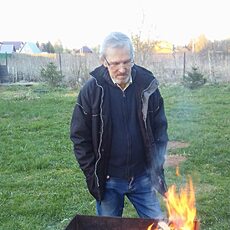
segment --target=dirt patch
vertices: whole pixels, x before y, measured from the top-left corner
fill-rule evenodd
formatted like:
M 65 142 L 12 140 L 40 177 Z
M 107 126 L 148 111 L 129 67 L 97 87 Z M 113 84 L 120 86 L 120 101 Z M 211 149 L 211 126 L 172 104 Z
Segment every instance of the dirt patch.
M 167 167 L 173 167 L 180 166 L 178 165 L 186 160 L 186 157 L 181 155 L 167 155 L 165 165 Z M 175 141 L 170 141 L 168 144 L 168 150 L 171 151 L 169 150 L 174 150 L 180 148 L 187 148 L 190 144 L 185 142 Z
M 184 148 L 189 147 L 190 144 L 185 142 L 175 141 L 169 141 L 168 144 L 168 148 L 169 150 L 172 149 Z
M 177 155 L 168 155 L 165 162 L 165 166 L 168 167 L 174 167 L 178 166 L 178 165 L 186 160 L 186 157 L 185 156 Z

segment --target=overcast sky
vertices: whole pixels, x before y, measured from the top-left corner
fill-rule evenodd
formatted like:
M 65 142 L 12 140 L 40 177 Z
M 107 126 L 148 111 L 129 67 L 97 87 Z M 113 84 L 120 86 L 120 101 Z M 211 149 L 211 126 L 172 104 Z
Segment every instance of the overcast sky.
M 128 35 L 141 33 L 142 38 L 167 40 L 177 45 L 185 45 L 192 39 L 203 33 L 208 38 L 217 40 L 230 38 L 230 16 L 228 4 L 229 0 L 212 0 L 208 1 L 202 0 L 134 0 L 131 1 L 127 0 L 55 0 L 9 0 L 1 2 L 0 9 L 0 41 L 9 40 L 18 41 L 45 42 L 50 41 L 53 43 L 59 39 L 66 48 L 78 48 L 83 45 L 87 45 L 91 47 L 99 45 L 104 37 L 111 31 L 121 31 Z

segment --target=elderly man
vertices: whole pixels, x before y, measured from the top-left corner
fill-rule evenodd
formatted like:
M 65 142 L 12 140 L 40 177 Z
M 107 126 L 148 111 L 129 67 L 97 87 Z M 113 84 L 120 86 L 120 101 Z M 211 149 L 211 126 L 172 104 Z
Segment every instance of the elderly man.
M 130 200 L 140 217 L 147 218 L 161 219 L 163 216 L 156 194 L 156 190 L 164 196 L 167 190 L 164 175 L 163 165 L 165 157 L 168 138 L 167 131 L 167 121 L 164 110 L 163 99 L 158 88 L 158 83 L 152 73 L 144 68 L 134 64 L 134 51 L 131 41 L 125 34 L 118 32 L 113 32 L 106 37 L 101 46 L 100 54 L 100 58 L 102 65 L 98 67 L 90 73 L 91 77 L 82 88 L 79 94 L 72 116 L 70 137 L 74 146 L 74 152 L 81 169 L 84 173 L 89 191 L 96 200 L 96 207 L 97 215 L 108 216 L 122 216 L 125 195 Z

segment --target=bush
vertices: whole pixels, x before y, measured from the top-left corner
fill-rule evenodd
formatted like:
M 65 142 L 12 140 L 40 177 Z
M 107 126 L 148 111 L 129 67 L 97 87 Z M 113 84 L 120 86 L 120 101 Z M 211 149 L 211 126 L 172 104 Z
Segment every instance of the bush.
M 50 62 L 46 67 L 45 69 L 44 66 L 41 70 L 41 76 L 51 87 L 55 87 L 59 86 L 62 81 L 63 77 L 64 77 L 61 73 L 61 72 L 57 70 L 57 66 L 52 62 Z
M 198 67 L 194 66 L 192 68 L 192 72 L 188 72 L 183 76 L 183 80 L 182 84 L 186 87 L 192 89 L 198 88 L 199 87 L 205 84 L 206 83 L 206 79 L 203 74 L 198 71 Z

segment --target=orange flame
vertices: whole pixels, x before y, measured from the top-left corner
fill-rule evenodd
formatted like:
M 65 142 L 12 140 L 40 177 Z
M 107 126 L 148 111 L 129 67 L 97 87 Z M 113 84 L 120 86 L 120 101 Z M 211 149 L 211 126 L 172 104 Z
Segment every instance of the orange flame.
M 169 220 L 169 225 L 164 222 L 159 222 L 157 227 L 153 229 L 156 230 L 162 229 L 167 230 L 167 229 L 174 230 L 193 230 L 197 229 L 194 221 L 196 216 L 195 199 L 195 194 L 192 180 L 190 177 L 189 181 L 184 188 L 181 188 L 179 194 L 177 194 L 175 185 L 170 186 L 168 190 L 169 191 L 165 194 L 166 198 L 167 199 L 165 199 L 168 212 Z M 179 167 L 178 165 L 176 168 L 176 176 L 180 176 Z M 148 226 L 147 230 L 152 230 L 153 224 L 152 224 Z
M 195 199 L 195 195 L 193 185 L 191 178 L 190 179 L 189 184 L 186 185 L 185 188 L 181 188 L 179 196 L 176 192 L 176 187 L 177 186 L 173 185 L 169 188 L 166 196 L 167 196 L 166 204 L 169 216 L 170 228 L 172 230 L 192 230 L 195 228 L 194 224 L 194 220 L 196 216 Z
M 176 166 L 176 176 L 180 176 L 179 167 L 180 166 Z
M 153 224 L 152 224 L 148 226 L 147 230 L 152 230 L 152 228 Z

